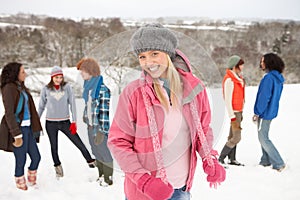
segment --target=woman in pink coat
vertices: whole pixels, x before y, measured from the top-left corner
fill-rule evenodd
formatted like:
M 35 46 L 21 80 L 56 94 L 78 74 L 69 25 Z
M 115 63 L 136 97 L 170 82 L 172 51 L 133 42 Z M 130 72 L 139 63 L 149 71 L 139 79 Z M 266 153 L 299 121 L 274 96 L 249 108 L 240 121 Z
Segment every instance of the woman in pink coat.
M 117 108 L 109 134 L 108 145 L 110 149 L 121 168 L 125 173 L 125 182 L 124 186 L 126 198 L 130 200 L 147 200 L 152 199 L 156 200 L 171 199 L 190 199 L 190 192 L 196 167 L 197 159 L 196 152 L 198 152 L 203 162 L 203 169 L 211 186 L 215 187 L 225 180 L 225 171 L 216 158 L 217 152 L 212 149 L 213 135 L 210 125 L 211 119 L 211 112 L 207 94 L 202 82 L 192 74 L 190 63 L 183 53 L 176 49 L 177 45 L 177 38 L 171 31 L 159 24 L 151 24 L 140 28 L 133 35 L 130 41 L 134 51 L 137 55 L 141 67 L 143 71 L 140 79 L 134 81 L 125 88 L 120 96 Z

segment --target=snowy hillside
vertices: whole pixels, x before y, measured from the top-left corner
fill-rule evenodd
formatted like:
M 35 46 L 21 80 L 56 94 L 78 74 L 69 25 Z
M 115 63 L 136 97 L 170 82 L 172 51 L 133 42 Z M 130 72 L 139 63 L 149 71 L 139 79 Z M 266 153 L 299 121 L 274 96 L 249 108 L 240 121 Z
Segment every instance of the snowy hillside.
M 271 139 L 277 147 L 283 158 L 287 164 L 287 169 L 280 173 L 269 168 L 264 168 L 258 165 L 261 154 L 261 150 L 258 141 L 256 129 L 251 120 L 253 113 L 253 108 L 257 87 L 246 87 L 246 103 L 244 113 L 244 120 L 242 124 L 242 139 L 238 146 L 237 157 L 239 161 L 245 163 L 246 167 L 230 167 L 227 171 L 227 176 L 226 180 L 217 190 L 209 188 L 205 174 L 203 173 L 201 160 L 196 171 L 193 188 L 191 192 L 193 200 L 208 199 L 237 200 L 280 200 L 284 199 L 289 200 L 296 200 L 300 199 L 300 188 L 298 184 L 300 177 L 300 161 L 298 157 L 300 150 L 299 146 L 300 136 L 298 128 L 300 108 L 299 104 L 300 98 L 300 84 L 294 85 L 285 85 L 280 105 L 279 116 L 272 122 L 270 134 Z M 59 180 L 55 178 L 54 169 L 50 151 L 49 141 L 45 132 L 38 146 L 39 147 L 42 158 L 38 172 L 38 184 L 36 188 L 31 188 L 27 191 L 21 191 L 16 189 L 14 179 L 14 157 L 12 153 L 0 151 L 0 200 L 38 200 L 42 199 L 47 200 L 59 199 L 70 200 L 96 199 L 115 200 L 124 200 L 123 185 L 123 174 L 115 162 L 114 181 L 114 185 L 106 188 L 100 187 L 96 181 L 97 177 L 97 170 L 88 168 L 83 157 L 80 153 L 63 134 L 59 134 L 59 153 L 66 176 Z M 214 106 L 214 118 L 222 119 L 213 124 L 216 137 L 216 143 L 215 147 L 219 152 L 225 143 L 227 137 L 229 126 L 229 120 L 224 111 L 223 101 L 218 101 L 219 106 Z M 81 120 L 83 109 L 83 103 L 82 99 L 77 99 L 78 127 L 78 131 L 80 136 L 89 149 L 86 127 Z M 113 95 L 112 99 L 111 116 L 113 118 L 115 105 L 118 97 Z M 212 94 L 221 94 L 221 89 L 213 89 L 208 92 Z M 68 71 L 67 75 L 74 79 L 78 79 L 78 76 Z M 0 114 L 3 115 L 3 108 L 2 101 L 0 98 Z M 38 96 L 34 98 L 37 106 L 39 98 Z M 44 127 L 45 122 L 44 115 L 41 120 Z M 48 77 L 40 77 L 41 79 L 49 81 Z M 211 98 L 216 97 L 212 95 Z

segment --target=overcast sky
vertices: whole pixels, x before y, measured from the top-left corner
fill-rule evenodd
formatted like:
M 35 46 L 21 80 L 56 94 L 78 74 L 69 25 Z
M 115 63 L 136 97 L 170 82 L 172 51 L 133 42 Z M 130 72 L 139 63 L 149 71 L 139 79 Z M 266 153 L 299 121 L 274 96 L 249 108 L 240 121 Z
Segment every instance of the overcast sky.
M 227 18 L 251 18 L 274 19 L 291 19 L 300 21 L 300 0 L 0 0 L 1 5 L 0 10 L 0 14 L 15 14 L 20 12 L 34 14 L 43 14 L 55 17 L 63 17 L 77 19 L 95 17 L 101 18 L 110 17 L 119 17 L 124 18 L 135 17 L 135 18 L 176 16 L 205 17 L 214 19 Z

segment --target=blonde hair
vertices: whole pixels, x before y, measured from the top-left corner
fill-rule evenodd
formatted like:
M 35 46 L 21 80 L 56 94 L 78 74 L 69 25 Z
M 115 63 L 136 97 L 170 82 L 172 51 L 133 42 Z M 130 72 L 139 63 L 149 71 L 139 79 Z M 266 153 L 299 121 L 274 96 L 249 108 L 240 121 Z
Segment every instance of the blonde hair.
M 96 60 L 92 58 L 82 58 L 77 64 L 76 66 L 78 70 L 83 70 L 90 74 L 90 75 L 95 76 L 95 77 L 100 75 L 101 74 L 100 69 L 100 67 Z
M 179 99 L 182 93 L 182 86 L 180 76 L 173 63 L 171 60 L 170 56 L 167 54 L 166 54 L 168 61 L 167 75 L 167 79 L 170 83 L 169 88 L 170 86 L 170 97 L 172 104 L 175 108 L 178 108 L 180 104 L 180 99 Z M 164 96 L 164 95 L 162 86 L 159 83 L 159 79 L 155 79 L 154 82 L 154 89 L 158 98 L 161 103 L 166 109 L 168 112 L 170 104 L 169 100 Z

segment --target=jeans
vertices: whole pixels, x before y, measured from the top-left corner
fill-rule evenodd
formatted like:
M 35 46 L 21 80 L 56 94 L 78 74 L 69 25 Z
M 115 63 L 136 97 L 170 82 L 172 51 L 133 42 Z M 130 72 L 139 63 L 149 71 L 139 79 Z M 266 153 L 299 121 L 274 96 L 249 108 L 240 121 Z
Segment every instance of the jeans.
M 54 163 L 54 166 L 57 166 L 61 164 L 58 154 L 58 132 L 60 131 L 64 133 L 71 141 L 81 152 L 83 156 L 87 162 L 91 162 L 93 160 L 89 152 L 80 138 L 78 134 L 72 135 L 69 129 L 70 127 L 70 122 L 69 120 L 61 121 L 50 121 L 46 120 L 46 129 L 50 142 L 51 148 L 51 152 Z
M 174 192 L 172 196 L 169 200 L 190 200 L 190 192 L 188 191 L 184 191 L 186 190 L 186 186 L 183 187 L 179 189 L 174 189 Z
M 32 132 L 31 126 L 25 126 L 21 128 L 23 142 L 22 146 L 18 147 L 14 147 L 13 152 L 14 152 L 15 160 L 15 177 L 19 177 L 24 175 L 24 169 L 26 162 L 26 160 L 27 152 L 30 158 L 32 160 L 28 169 L 31 170 L 37 170 L 38 167 L 41 159 L 40 153 L 35 139 Z
M 184 191 L 186 190 L 186 186 L 183 187 L 178 189 L 174 189 L 174 192 L 172 196 L 169 200 L 190 200 L 190 192 L 188 191 Z M 126 197 L 125 200 L 128 200 Z
M 259 118 L 258 121 L 258 138 L 262 148 L 262 154 L 261 160 L 259 164 L 262 165 L 267 166 L 272 165 L 273 169 L 278 169 L 284 166 L 285 165 L 278 151 L 272 142 L 269 138 L 269 133 L 270 125 L 272 120 L 266 120 Z
M 95 159 L 104 163 L 108 163 L 113 162 L 113 159 L 110 151 L 108 148 L 107 144 L 108 136 L 106 135 L 104 135 L 104 139 L 102 143 L 98 145 L 95 145 L 94 141 L 95 137 L 93 129 L 88 129 L 88 134 L 89 140 L 93 155 L 97 158 Z

